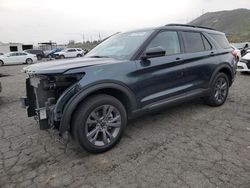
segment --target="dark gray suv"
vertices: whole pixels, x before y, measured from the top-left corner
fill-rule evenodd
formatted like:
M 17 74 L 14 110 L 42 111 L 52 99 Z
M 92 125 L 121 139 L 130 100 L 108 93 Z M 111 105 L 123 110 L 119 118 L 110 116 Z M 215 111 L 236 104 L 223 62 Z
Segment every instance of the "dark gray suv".
M 74 139 L 78 141 L 81 147 L 90 152 L 103 152 L 113 147 L 121 138 L 128 120 L 152 111 L 193 99 L 203 97 L 210 106 L 221 106 L 226 100 L 229 88 L 233 83 L 236 71 L 236 61 L 235 56 L 226 38 L 225 34 L 208 28 L 203 28 L 195 26 L 173 24 L 155 28 L 138 30 L 120 34 L 110 37 L 88 53 L 85 57 L 37 64 L 26 67 L 25 72 L 29 75 L 26 81 L 27 97 L 22 98 L 23 105 L 27 106 L 28 116 L 35 116 L 41 129 L 57 129 L 61 136 L 69 132 Z

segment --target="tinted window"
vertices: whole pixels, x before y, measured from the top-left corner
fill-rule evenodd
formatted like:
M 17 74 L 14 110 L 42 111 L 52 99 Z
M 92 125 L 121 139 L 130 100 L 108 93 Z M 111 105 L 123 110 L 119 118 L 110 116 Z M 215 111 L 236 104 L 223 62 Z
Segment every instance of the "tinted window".
M 200 52 L 205 50 L 201 34 L 196 32 L 183 32 L 183 40 L 184 38 L 185 49 L 187 53 Z
M 18 56 L 18 53 L 12 53 L 8 56 Z
M 70 49 L 66 52 L 75 52 L 77 50 L 73 49 Z
M 82 49 L 77 49 L 77 51 L 82 51 Z
M 212 49 L 212 47 L 208 40 L 202 35 L 203 43 L 204 41 L 205 50 L 208 51 Z
M 23 56 L 24 55 L 28 55 L 25 53 L 19 53 L 17 54 Z
M 147 48 L 161 47 L 166 50 L 166 54 L 164 55 L 171 55 L 180 53 L 180 46 L 177 32 L 173 31 L 165 31 L 160 33 L 150 42 L 150 43 Z
M 210 34 L 213 38 L 219 45 L 220 47 L 225 49 L 230 48 L 230 45 L 225 35 L 221 34 Z

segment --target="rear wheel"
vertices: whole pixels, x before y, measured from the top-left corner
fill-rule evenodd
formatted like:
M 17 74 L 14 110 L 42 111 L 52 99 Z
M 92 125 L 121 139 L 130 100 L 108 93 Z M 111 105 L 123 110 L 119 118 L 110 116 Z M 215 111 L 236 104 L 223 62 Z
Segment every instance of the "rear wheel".
M 82 57 L 82 55 L 81 54 L 77 54 L 77 57 Z
M 0 66 L 3 66 L 4 64 L 4 63 L 1 59 L 0 61 Z
M 59 58 L 60 59 L 64 59 L 66 57 L 64 55 L 60 55 Z
M 208 105 L 216 107 L 217 106 L 221 106 L 225 102 L 228 95 L 229 87 L 229 81 L 228 76 L 224 73 L 219 73 L 215 78 L 212 85 L 211 92 L 207 100 L 207 103 Z
M 89 98 L 87 100 L 80 104 L 74 115 L 72 126 L 72 131 L 73 137 L 77 140 L 81 147 L 90 152 L 95 153 L 99 153 L 104 152 L 112 148 L 116 144 L 118 143 L 126 126 L 127 120 L 127 114 L 125 109 L 123 105 L 120 101 L 113 97 L 108 95 L 100 94 L 101 95 L 96 95 Z
M 26 60 L 26 64 L 30 64 L 33 63 L 33 60 L 29 58 L 27 59 Z

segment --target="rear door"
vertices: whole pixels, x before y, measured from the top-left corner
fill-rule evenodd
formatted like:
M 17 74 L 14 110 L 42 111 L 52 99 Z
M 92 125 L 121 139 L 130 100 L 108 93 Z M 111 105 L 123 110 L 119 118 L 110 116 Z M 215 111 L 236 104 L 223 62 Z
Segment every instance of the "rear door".
M 68 49 L 66 55 L 66 57 L 76 57 L 77 53 L 76 49 Z
M 22 63 L 26 62 L 26 59 L 28 59 L 28 54 L 26 53 L 21 53 L 23 52 L 19 53 L 17 54 L 19 54 L 18 58 L 18 62 L 16 63 Z
M 186 91 L 199 90 L 207 88 L 214 69 L 212 68 L 218 63 L 218 59 L 215 55 L 214 49 L 213 45 L 209 42 L 205 35 L 200 32 L 190 31 L 185 31 L 181 32 L 184 45 L 185 57 L 182 62 L 183 68 L 183 77 L 185 81 L 184 85 L 186 85 Z
M 179 36 L 177 31 L 164 31 L 159 32 L 148 44 L 145 48 L 144 51 L 149 48 L 160 47 L 166 50 L 165 56 L 150 58 L 146 61 L 142 60 L 138 60 L 136 61 L 138 69 L 137 74 L 138 80 L 138 90 L 136 93 L 138 99 L 143 107 L 143 106 L 166 99 L 166 98 L 180 94 L 182 94 L 184 89 L 182 83 L 184 82 L 182 68 L 180 64 L 183 57 L 181 44 Z

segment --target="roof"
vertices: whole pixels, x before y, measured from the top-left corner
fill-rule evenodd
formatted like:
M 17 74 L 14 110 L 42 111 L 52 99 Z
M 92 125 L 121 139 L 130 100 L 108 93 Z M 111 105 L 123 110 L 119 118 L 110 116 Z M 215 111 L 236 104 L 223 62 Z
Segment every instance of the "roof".
M 217 31 L 212 28 L 205 27 L 193 25 L 183 24 L 167 24 L 167 25 L 159 27 L 159 29 L 165 29 L 169 28 L 167 29 L 181 30 L 196 31 L 211 33 L 220 34 L 225 34 L 219 31 Z
M 150 28 L 139 29 L 131 31 L 126 32 L 124 33 L 134 32 L 138 32 L 154 30 L 167 29 L 179 30 L 192 31 L 197 31 L 210 33 L 219 34 L 225 34 L 219 31 L 217 31 L 211 28 L 209 28 L 198 26 L 183 24 L 168 24 L 163 26 Z

